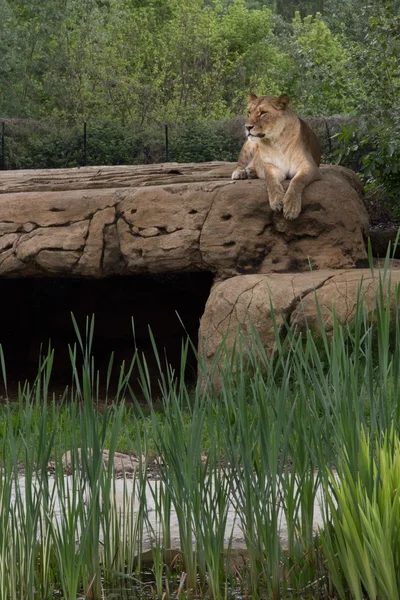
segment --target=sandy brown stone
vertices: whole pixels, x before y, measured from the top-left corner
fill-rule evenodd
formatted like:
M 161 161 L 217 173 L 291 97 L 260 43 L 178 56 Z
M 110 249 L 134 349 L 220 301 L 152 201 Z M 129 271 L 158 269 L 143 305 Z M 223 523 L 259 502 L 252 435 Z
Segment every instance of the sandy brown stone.
M 116 202 L 116 190 L 112 189 L 92 190 L 67 190 L 60 192 L 32 192 L 22 191 L 18 193 L 8 193 L 0 194 L 0 223 L 7 222 L 13 222 L 19 225 L 30 223 L 38 227 L 67 226 L 72 223 L 85 220 L 92 217 L 95 212 L 110 206 L 114 206 Z M 0 181 L 4 178 L 1 172 Z
M 125 263 L 121 251 L 117 225 L 114 222 L 113 224 L 104 226 L 104 247 L 102 269 L 104 275 L 106 276 L 110 275 L 123 274 L 125 270 Z
M 332 271 L 322 270 L 308 273 L 289 274 L 249 275 L 237 276 L 215 285 L 208 299 L 200 325 L 199 335 L 201 352 L 210 362 L 214 358 L 223 340 L 226 347 L 228 354 L 232 351 L 239 329 L 250 338 L 253 326 L 257 332 L 264 347 L 270 352 L 275 345 L 274 318 L 279 329 L 289 318 L 290 313 L 300 298 L 317 288 L 332 276 Z
M 72 268 L 76 265 L 80 257 L 80 253 L 73 251 L 51 250 L 41 250 L 35 257 L 35 262 L 47 273 L 62 274 L 70 272 Z
M 234 188 L 224 188 L 219 191 L 202 230 L 201 250 L 205 263 L 215 264 L 217 251 L 219 264 L 223 264 L 227 273 L 261 273 L 306 270 L 311 267 L 315 269 L 353 267 L 358 261 L 366 258 L 363 234 L 368 227 L 368 216 L 359 192 L 359 183 L 354 174 L 342 176 L 336 168 L 322 168 L 323 180 L 315 182 L 306 188 L 303 209 L 298 219 L 291 221 L 285 219 L 282 213 L 273 212 L 266 201 L 264 183 L 258 180 L 236 181 Z
M 27 276 L 26 269 L 26 265 L 22 261 L 18 259 L 15 253 L 14 249 L 9 249 L 4 251 L 0 253 L 0 273 L 5 273 L 9 276 L 13 276 L 17 273 L 22 272 Z
M 139 458 L 133 455 L 130 455 L 118 452 L 114 452 L 113 461 L 113 470 L 118 475 L 127 475 L 132 474 L 139 468 Z M 67 451 L 62 457 L 62 463 L 64 471 L 69 475 L 72 471 L 72 466 L 73 468 L 71 451 Z M 106 469 L 109 467 L 109 450 L 104 450 L 102 454 L 103 463 Z M 80 463 L 81 457 L 81 450 L 79 447 L 78 452 L 78 460 Z M 145 464 L 145 457 L 141 456 L 142 464 Z
M 217 163 L 177 164 L 113 167 L 87 167 L 79 169 L 4 172 L 0 174 L 0 276 L 40 276 L 57 274 L 98 278 L 115 274 L 160 273 L 209 270 L 220 280 L 239 274 L 272 273 L 316 269 L 353 267 L 366 260 L 364 237 L 368 224 L 367 213 L 362 200 L 362 186 L 354 173 L 340 167 L 322 166 L 323 179 L 306 187 L 302 212 L 296 221 L 287 221 L 282 214 L 271 211 L 264 182 L 259 180 L 231 181 L 230 176 L 235 164 Z
M 37 226 L 33 223 L 27 222 L 22 225 L 22 231 L 26 232 L 24 233 L 29 233 L 35 229 L 36 227 Z
M 67 227 L 43 227 L 36 229 L 30 233 L 21 235 L 16 246 L 16 255 L 19 260 L 25 262 L 30 259 L 34 259 L 37 254 L 43 250 L 48 249 L 60 250 L 62 252 L 66 250 L 83 250 L 85 246 L 86 237 L 89 225 L 88 220 L 71 224 Z M 60 258 L 60 264 L 61 266 L 63 254 Z
M 90 223 L 88 234 L 82 255 L 75 270 L 77 274 L 85 276 L 95 276 L 96 273 L 101 276 L 103 249 L 104 251 L 104 230 L 107 225 L 111 225 L 115 220 L 115 207 L 109 207 L 99 211 L 94 214 Z
M 317 304 L 327 333 L 332 330 L 334 321 L 334 314 L 340 323 L 347 324 L 351 322 L 355 316 L 358 294 L 363 302 L 368 313 L 372 313 L 376 306 L 379 287 L 382 283 L 385 301 L 389 299 L 393 311 L 395 307 L 396 292 L 400 279 L 400 269 L 398 261 L 392 261 L 389 273 L 385 278 L 383 270 L 355 269 L 332 274 L 331 278 L 325 282 L 314 294 L 309 294 L 298 303 L 291 315 L 290 322 L 300 330 L 306 331 L 306 329 L 317 330 L 319 326 L 317 312 Z
M 175 183 L 181 180 L 187 182 L 205 179 L 209 180 L 223 178 L 229 178 L 235 166 L 230 163 L 214 161 L 202 163 L 173 163 L 141 165 L 86 167 L 55 169 L 5 171 L 1 173 L 0 184 L 0 193 L 29 192 L 43 192 L 91 189 L 125 188 L 159 184 Z
M 373 274 L 370 269 L 323 270 L 307 273 L 287 274 L 248 275 L 234 277 L 215 285 L 210 295 L 201 321 L 199 333 L 199 350 L 210 365 L 215 358 L 223 340 L 228 356 L 232 352 L 239 330 L 250 340 L 253 327 L 255 329 L 264 348 L 270 353 L 276 344 L 275 323 L 280 331 L 286 323 L 296 326 L 299 331 L 311 330 L 319 331 L 318 309 L 320 311 L 325 329 L 329 333 L 333 328 L 334 311 L 340 323 L 349 324 L 355 316 L 355 309 L 359 292 L 367 310 L 371 313 L 374 309 L 383 269 L 375 268 Z M 392 308 L 395 307 L 396 288 L 400 282 L 400 270 L 399 261 L 391 261 L 388 273 L 383 281 L 384 297 L 388 297 L 390 291 Z
M 3 251 L 8 249 L 13 246 L 16 241 L 17 241 L 19 237 L 17 233 L 8 233 L 10 234 L 5 234 L 0 237 L 0 252 L 4 252 Z
M 15 223 L 11 223 L 3 222 L 4 223 L 0 223 L 0 236 L 2 236 L 5 234 L 12 233 L 17 231 L 20 229 L 20 225 Z

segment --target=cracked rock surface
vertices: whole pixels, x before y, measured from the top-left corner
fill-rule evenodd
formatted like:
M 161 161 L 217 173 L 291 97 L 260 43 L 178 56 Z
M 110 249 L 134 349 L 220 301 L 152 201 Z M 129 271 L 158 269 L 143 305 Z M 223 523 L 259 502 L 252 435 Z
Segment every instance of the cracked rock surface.
M 89 167 L 73 169 L 1 172 L 0 177 L 0 277 L 63 276 L 100 278 L 115 274 L 161 273 L 187 271 L 212 271 L 220 281 L 239 274 L 280 273 L 297 270 L 353 267 L 367 258 L 363 236 L 368 227 L 368 216 L 362 200 L 362 188 L 354 173 L 344 168 L 328 166 L 322 167 L 323 178 L 306 189 L 301 216 L 293 222 L 270 210 L 264 182 L 259 180 L 231 181 L 230 176 L 235 164 L 213 162 L 198 164 L 177 164 L 113 167 Z
M 284 323 L 295 325 L 301 332 L 308 329 L 319 331 L 317 305 L 319 308 L 325 330 L 329 333 L 333 326 L 333 305 L 338 320 L 345 325 L 354 318 L 359 290 L 367 310 L 373 312 L 376 300 L 376 296 L 383 270 L 376 269 L 372 272 L 368 267 L 359 269 L 322 270 L 305 273 L 296 273 L 237 276 L 216 284 L 213 288 L 207 302 L 200 326 L 199 337 L 199 350 L 206 357 L 208 364 L 212 363 L 223 340 L 229 356 L 237 337 L 239 327 L 246 337 L 250 335 L 253 326 L 268 354 L 275 347 L 274 320 L 278 328 L 284 332 Z M 390 262 L 387 276 L 383 279 L 384 295 L 390 295 L 393 310 L 396 304 L 396 288 L 400 281 L 400 261 L 394 260 Z M 274 319 L 272 318 L 272 307 L 274 312 Z

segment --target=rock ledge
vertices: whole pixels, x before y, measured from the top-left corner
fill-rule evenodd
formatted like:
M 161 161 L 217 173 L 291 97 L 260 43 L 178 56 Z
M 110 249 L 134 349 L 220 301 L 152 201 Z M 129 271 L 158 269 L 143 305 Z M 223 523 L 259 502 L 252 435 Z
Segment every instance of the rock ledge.
M 368 216 L 363 203 L 361 185 L 354 173 L 341 167 L 322 166 L 323 179 L 307 187 L 300 217 L 292 222 L 270 209 L 264 182 L 259 180 L 231 181 L 230 177 L 235 165 L 230 163 L 179 164 L 170 163 L 162 165 L 114 167 L 89 167 L 78 169 L 3 172 L 0 176 L 0 276 L 7 277 L 83 277 L 100 278 L 116 274 L 126 275 L 190 271 L 211 271 L 220 280 L 239 274 L 283 272 L 314 269 L 354 267 L 366 259 L 364 236 L 368 227 Z

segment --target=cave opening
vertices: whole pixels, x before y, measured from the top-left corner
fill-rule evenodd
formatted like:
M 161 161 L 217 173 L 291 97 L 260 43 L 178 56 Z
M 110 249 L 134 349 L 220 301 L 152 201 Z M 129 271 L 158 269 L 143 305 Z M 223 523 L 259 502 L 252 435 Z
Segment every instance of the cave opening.
M 95 368 L 99 372 L 100 394 L 105 394 L 108 367 L 112 351 L 114 356 L 109 399 L 115 391 L 122 361 L 130 365 L 136 347 L 140 355 L 144 354 L 155 390 L 159 374 L 148 328 L 153 334 L 158 353 L 164 363 L 168 362 L 177 374 L 180 370 L 182 342 L 189 336 L 193 345 L 197 348 L 199 323 L 213 282 L 213 275 L 208 272 L 174 273 L 158 275 L 117 276 L 96 280 L 77 278 L 21 278 L 1 280 L 0 342 L 4 351 L 9 398 L 17 397 L 18 383 L 27 380 L 32 384 L 37 374 L 40 356 L 46 355 L 49 344 L 54 351 L 54 358 L 50 391 L 60 396 L 65 387 L 72 384 L 72 368 L 69 348 L 78 342 L 71 315 L 73 313 L 83 338 L 87 320 L 94 316 L 94 332 L 92 350 Z M 185 372 L 185 381 L 190 384 L 196 381 L 197 364 L 194 351 L 189 350 Z M 134 393 L 140 396 L 140 387 L 137 382 L 138 372 L 136 367 L 132 373 L 130 384 Z M 5 398 L 4 384 L 1 376 L 0 393 Z

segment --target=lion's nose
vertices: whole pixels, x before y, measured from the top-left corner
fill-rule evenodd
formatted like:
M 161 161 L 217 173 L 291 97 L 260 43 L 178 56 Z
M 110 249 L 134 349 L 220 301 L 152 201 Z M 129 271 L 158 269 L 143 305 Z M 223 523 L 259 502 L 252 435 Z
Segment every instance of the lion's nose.
M 251 133 L 249 132 L 253 129 L 254 125 L 246 124 L 245 127 L 248 133 Z

